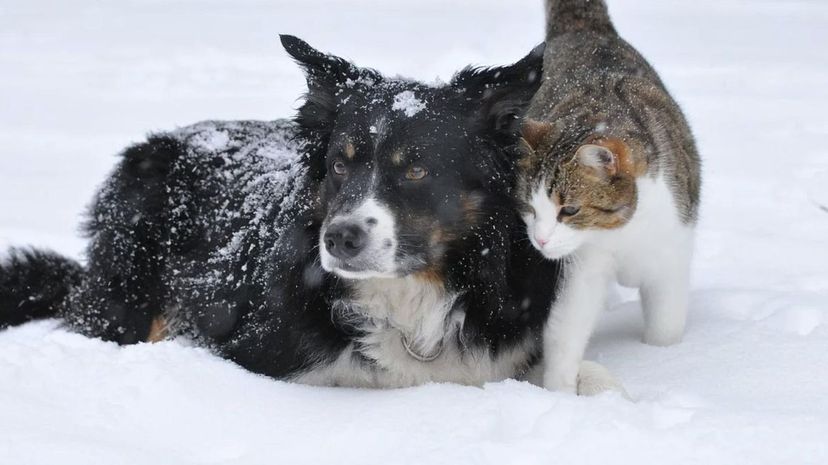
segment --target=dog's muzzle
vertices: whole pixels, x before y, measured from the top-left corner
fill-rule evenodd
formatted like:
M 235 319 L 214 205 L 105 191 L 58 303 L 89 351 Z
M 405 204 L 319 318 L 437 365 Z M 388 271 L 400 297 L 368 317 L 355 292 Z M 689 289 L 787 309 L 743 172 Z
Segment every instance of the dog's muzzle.
M 373 199 L 367 199 L 355 209 L 343 214 L 335 215 L 321 232 L 320 245 L 321 264 L 324 269 L 345 278 L 356 279 L 363 279 L 375 277 L 396 277 L 398 267 L 395 261 L 397 242 L 394 217 L 386 206 Z

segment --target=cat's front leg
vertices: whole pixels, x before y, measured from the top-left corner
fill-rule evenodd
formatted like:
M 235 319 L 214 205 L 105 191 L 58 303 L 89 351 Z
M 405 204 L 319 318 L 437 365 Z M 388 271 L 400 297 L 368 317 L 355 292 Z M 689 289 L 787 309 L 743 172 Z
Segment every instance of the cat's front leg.
M 576 393 L 578 373 L 585 349 L 594 329 L 597 317 L 604 307 L 609 279 L 612 268 L 610 257 L 602 252 L 588 249 L 578 251 L 567 260 L 565 277 L 559 295 L 554 304 L 544 332 L 544 387 L 551 390 Z
M 644 279 L 640 291 L 645 324 L 644 342 L 651 345 L 664 346 L 675 344 L 681 341 L 685 327 L 689 296 L 689 278 L 690 260 L 692 253 L 692 243 L 686 243 L 677 248 L 670 254 L 664 254 L 665 259 L 660 262 L 659 271 L 653 273 Z

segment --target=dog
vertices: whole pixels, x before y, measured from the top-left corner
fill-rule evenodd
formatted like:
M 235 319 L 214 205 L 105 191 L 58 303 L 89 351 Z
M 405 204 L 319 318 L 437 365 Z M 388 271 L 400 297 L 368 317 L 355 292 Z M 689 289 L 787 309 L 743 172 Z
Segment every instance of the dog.
M 278 379 L 323 386 L 400 387 L 432 382 L 450 382 L 473 385 L 510 378 L 528 378 L 540 359 L 542 332 L 554 295 L 561 265 L 538 256 L 527 238 L 511 194 L 521 118 L 541 81 L 543 45 L 511 66 L 462 69 L 447 85 L 431 86 L 400 78 L 393 79 L 317 50 L 295 37 L 284 35 L 281 43 L 306 74 L 308 93 L 294 121 L 205 122 L 152 136 L 122 152 L 120 163 L 95 198 L 84 227 L 90 241 L 85 267 L 51 252 L 16 249 L 0 267 L 0 327 L 57 315 L 74 331 L 125 345 L 183 335 L 247 369 Z

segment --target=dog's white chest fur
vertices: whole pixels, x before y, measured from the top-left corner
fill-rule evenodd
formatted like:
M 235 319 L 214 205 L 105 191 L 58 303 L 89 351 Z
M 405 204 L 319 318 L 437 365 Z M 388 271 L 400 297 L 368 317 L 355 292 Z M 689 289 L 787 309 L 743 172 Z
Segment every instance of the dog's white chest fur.
M 406 387 L 431 382 L 450 382 L 477 385 L 517 376 L 529 359 L 529 341 L 510 350 L 501 351 L 495 357 L 488 349 L 468 348 L 462 339 L 462 328 L 466 312 L 454 305 L 458 295 L 447 292 L 439 284 L 411 277 L 395 279 L 370 279 L 353 282 L 353 299 L 339 303 L 337 318 L 348 318 L 348 312 L 359 321 L 359 330 L 365 334 L 345 349 L 335 361 L 321 364 L 293 379 L 304 384 L 367 387 Z

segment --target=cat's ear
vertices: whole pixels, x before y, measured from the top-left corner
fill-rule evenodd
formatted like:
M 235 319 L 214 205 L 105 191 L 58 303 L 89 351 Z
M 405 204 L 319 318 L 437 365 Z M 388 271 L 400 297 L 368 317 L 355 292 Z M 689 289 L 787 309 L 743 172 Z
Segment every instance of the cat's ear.
M 522 138 L 532 150 L 537 150 L 543 140 L 548 136 L 552 129 L 552 124 L 527 118 L 525 118 L 521 126 L 521 132 Z
M 617 162 L 616 155 L 611 151 L 605 147 L 595 144 L 586 144 L 579 147 L 575 156 L 577 161 L 580 165 L 590 167 L 600 172 L 609 176 L 614 176 L 617 172 Z
M 457 74 L 451 84 L 470 101 L 474 102 L 476 123 L 482 134 L 504 144 L 511 144 L 516 142 L 520 136 L 521 119 L 540 85 L 542 80 L 544 44 L 540 44 L 521 60 L 508 66 L 485 68 L 467 68 Z
M 604 139 L 580 146 L 576 152 L 575 159 L 580 165 L 590 167 L 603 177 L 612 177 L 622 174 L 633 175 L 633 168 L 629 148 L 622 140 L 614 139 Z

